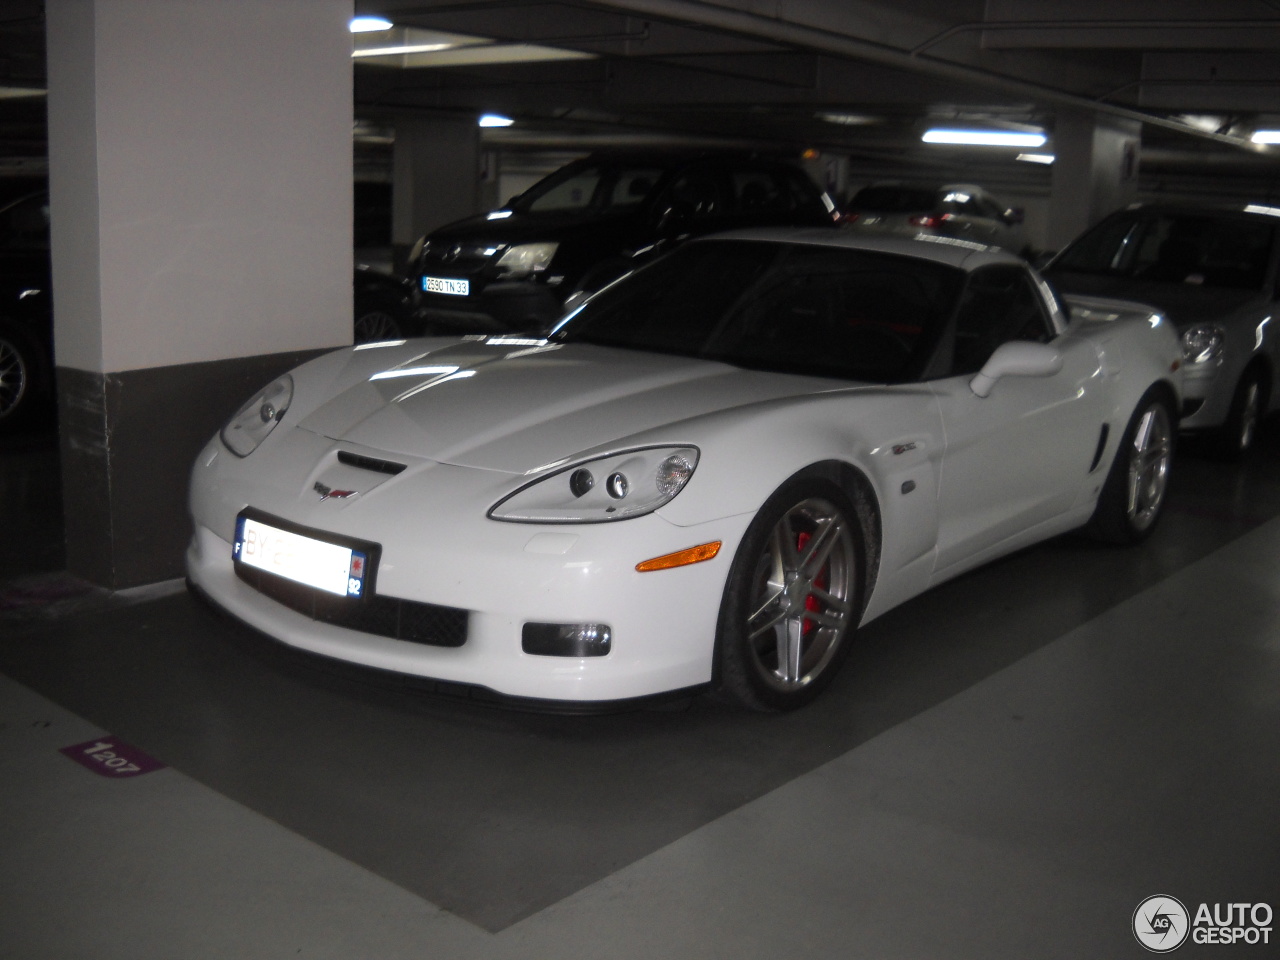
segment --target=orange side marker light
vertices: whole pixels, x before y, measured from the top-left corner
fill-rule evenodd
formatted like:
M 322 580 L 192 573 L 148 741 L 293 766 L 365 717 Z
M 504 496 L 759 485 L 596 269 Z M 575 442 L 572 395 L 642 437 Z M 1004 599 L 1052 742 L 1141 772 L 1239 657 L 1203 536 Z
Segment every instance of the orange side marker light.
M 712 559 L 718 554 L 721 546 L 721 541 L 714 541 L 641 562 L 636 565 L 636 571 L 641 572 L 648 572 L 689 565 Z

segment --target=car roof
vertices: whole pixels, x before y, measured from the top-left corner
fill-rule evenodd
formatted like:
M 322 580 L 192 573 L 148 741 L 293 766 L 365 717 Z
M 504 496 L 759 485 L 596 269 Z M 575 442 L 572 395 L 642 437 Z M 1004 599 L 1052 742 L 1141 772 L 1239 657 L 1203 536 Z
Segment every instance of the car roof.
M 1280 222 L 1280 206 L 1264 203 L 1243 205 L 1217 202 L 1173 201 L 1157 201 L 1133 204 L 1121 210 L 1115 211 L 1111 216 L 1119 216 L 1132 213 L 1156 213 L 1160 214 L 1235 217 L 1254 219 L 1267 218 Z
M 1026 266 L 1025 261 L 1004 249 L 964 240 L 922 233 L 914 237 L 866 234 L 850 230 L 811 228 L 761 228 L 740 230 L 712 235 L 690 242 L 705 242 L 709 240 L 750 240 L 792 244 L 815 245 L 886 253 L 926 260 L 969 271 L 991 264 L 1009 264 Z

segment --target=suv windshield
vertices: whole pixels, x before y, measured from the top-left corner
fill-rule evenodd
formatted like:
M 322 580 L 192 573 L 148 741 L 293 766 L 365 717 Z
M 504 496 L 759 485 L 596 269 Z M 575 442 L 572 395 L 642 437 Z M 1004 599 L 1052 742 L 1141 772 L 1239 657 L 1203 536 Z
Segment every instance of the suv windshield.
M 522 213 L 586 211 L 598 214 L 632 209 L 643 203 L 665 171 L 653 165 L 619 165 L 593 163 L 568 167 L 540 181 L 523 194 L 511 206 Z
M 603 291 L 553 331 L 552 339 L 681 355 L 769 371 L 885 383 L 901 382 L 919 378 L 964 279 L 962 270 L 903 256 L 817 245 L 808 246 L 752 241 L 704 241 L 692 243 Z
M 1210 213 L 1163 213 L 1152 211 L 1136 211 L 1108 219 L 1081 237 L 1053 264 L 1053 269 L 1134 279 L 1190 284 L 1213 288 L 1255 289 L 1263 285 L 1276 233 L 1276 222 L 1261 218 Z

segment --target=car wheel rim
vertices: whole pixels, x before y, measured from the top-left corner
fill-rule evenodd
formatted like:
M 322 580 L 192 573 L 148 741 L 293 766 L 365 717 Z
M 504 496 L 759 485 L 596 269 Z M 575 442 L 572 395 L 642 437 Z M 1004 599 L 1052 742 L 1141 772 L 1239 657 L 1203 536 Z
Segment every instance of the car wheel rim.
M 6 340 L 0 339 L 0 418 L 5 417 L 17 408 L 27 390 L 29 375 L 21 354 L 13 344 Z
M 373 311 L 362 315 L 355 323 L 355 339 L 357 343 L 396 338 L 399 334 L 399 328 L 395 318 L 385 311 Z
M 1238 436 L 1237 434 L 1238 450 L 1245 451 L 1251 447 L 1259 418 L 1260 398 L 1260 385 L 1256 381 L 1248 383 L 1242 402 Z
M 1127 515 L 1132 527 L 1139 532 L 1147 529 L 1157 517 L 1166 492 L 1169 465 L 1172 452 L 1172 434 L 1168 412 L 1163 404 L 1155 404 L 1144 413 L 1138 423 L 1130 452 Z
M 847 519 L 833 503 L 821 498 L 810 498 L 794 506 L 777 521 L 755 565 L 747 626 L 750 654 L 757 671 L 770 688 L 790 693 L 806 686 L 821 674 L 834 657 L 852 620 L 857 567 L 854 542 Z

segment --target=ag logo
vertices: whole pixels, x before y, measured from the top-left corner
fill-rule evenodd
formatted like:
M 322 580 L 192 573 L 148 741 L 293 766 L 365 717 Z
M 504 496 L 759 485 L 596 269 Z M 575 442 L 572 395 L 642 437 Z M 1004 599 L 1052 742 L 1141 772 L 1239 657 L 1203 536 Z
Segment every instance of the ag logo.
M 1189 915 L 1183 904 L 1175 898 L 1167 895 L 1157 895 L 1146 899 L 1136 908 L 1132 921 L 1133 932 L 1139 943 L 1148 950 L 1155 953 L 1168 953 L 1181 946 L 1188 936 L 1189 928 Z

